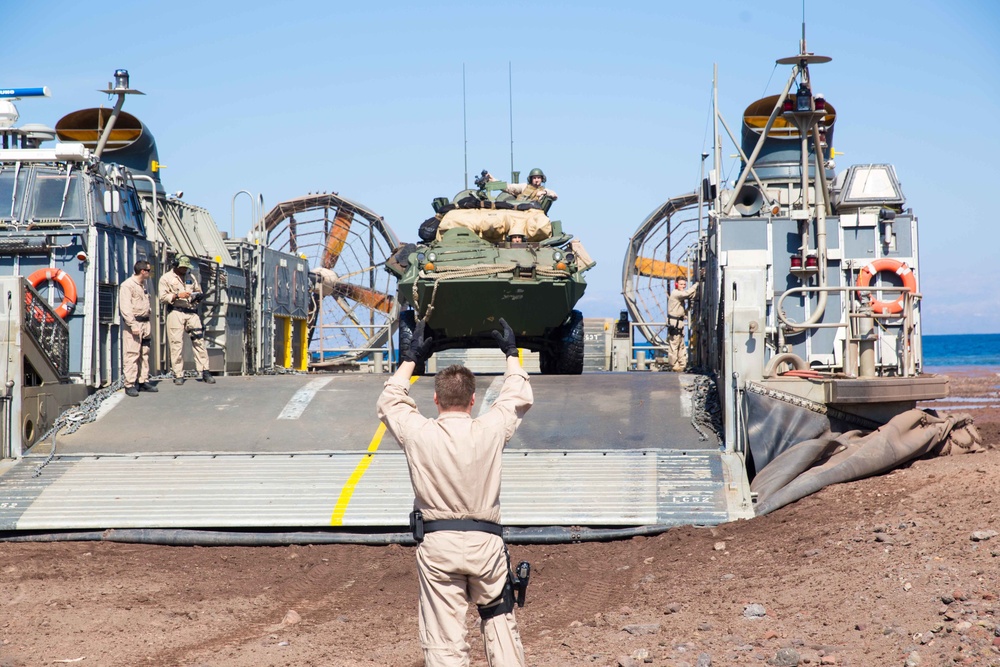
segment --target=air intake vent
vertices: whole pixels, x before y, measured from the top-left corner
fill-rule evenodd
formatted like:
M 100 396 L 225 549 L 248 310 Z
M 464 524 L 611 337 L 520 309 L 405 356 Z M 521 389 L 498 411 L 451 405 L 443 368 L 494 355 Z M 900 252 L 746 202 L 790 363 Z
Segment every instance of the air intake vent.
M 115 321 L 117 309 L 117 286 L 108 284 L 102 284 L 98 286 L 98 314 L 99 322 L 103 324 L 109 324 Z

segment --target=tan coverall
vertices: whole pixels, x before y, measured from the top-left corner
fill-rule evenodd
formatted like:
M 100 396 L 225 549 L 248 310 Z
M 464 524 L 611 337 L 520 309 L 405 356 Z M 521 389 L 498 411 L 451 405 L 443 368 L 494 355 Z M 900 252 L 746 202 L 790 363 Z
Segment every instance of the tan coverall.
M 525 201 L 540 201 L 543 197 L 547 196 L 554 200 L 559 197 L 554 191 L 543 186 L 537 187 L 524 183 L 510 183 L 503 191 L 515 196 L 518 200 Z
M 491 408 L 476 419 L 466 412 L 443 411 L 436 420 L 423 417 L 408 394 L 408 383 L 395 377 L 388 380 L 376 406 L 379 418 L 400 443 L 407 459 L 415 499 L 414 507 L 422 512 L 426 521 L 442 519 L 474 519 L 500 523 L 501 456 L 505 446 L 534 400 L 527 375 L 514 361 L 505 376 L 501 392 Z M 419 588 L 418 626 L 426 667 L 468 666 L 470 647 L 466 640 L 466 615 L 469 603 L 483 605 L 495 601 L 502 593 L 508 577 L 507 553 L 502 538 L 485 532 L 465 531 L 428 532 L 417 549 Z M 513 611 L 479 623 L 490 667 L 524 666 L 524 654 Z
M 668 300 L 668 365 L 674 372 L 682 372 L 687 369 L 688 357 L 688 352 L 684 337 L 684 329 L 687 313 L 687 304 L 697 291 L 698 283 L 694 283 L 685 289 L 674 289 L 670 294 Z
M 126 388 L 147 382 L 149 373 L 149 340 L 151 333 L 150 315 L 151 311 L 149 296 L 144 283 L 140 281 L 138 276 L 133 275 L 121 283 L 119 290 L 119 307 L 122 323 L 122 341 L 123 375 Z
M 184 377 L 183 360 L 183 337 L 186 331 L 190 335 L 196 370 L 200 374 L 209 369 L 209 361 L 204 342 L 204 331 L 197 311 L 188 300 L 176 297 L 179 293 L 188 292 L 197 293 L 202 291 L 196 280 L 188 285 L 174 270 L 165 273 L 161 278 L 158 285 L 158 299 L 168 306 L 168 313 L 166 321 L 172 374 L 176 378 Z

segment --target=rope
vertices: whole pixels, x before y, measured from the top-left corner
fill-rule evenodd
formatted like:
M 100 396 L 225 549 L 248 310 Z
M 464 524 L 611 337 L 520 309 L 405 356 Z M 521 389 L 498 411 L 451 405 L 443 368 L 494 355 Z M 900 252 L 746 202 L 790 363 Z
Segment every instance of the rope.
M 421 319 L 426 323 L 434 310 L 438 287 L 442 281 L 497 275 L 504 273 L 514 273 L 520 265 L 516 263 L 506 263 L 504 264 L 480 264 L 468 266 L 443 266 L 435 270 L 435 278 L 430 299 L 424 315 Z M 535 276 L 555 278 L 569 278 L 569 272 L 545 267 L 537 267 L 533 268 Z M 419 312 L 418 280 L 413 283 L 412 298 L 415 310 Z M 432 275 L 421 270 L 418 278 L 427 278 Z

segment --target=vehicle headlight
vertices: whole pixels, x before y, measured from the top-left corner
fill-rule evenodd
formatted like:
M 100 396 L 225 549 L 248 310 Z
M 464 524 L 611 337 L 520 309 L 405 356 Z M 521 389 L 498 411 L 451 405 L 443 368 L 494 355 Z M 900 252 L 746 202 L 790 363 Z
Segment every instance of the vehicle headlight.
M 436 262 L 437 256 L 436 258 L 436 253 L 432 252 L 429 252 L 426 257 L 428 262 Z
M 553 260 L 557 262 L 563 259 L 563 254 L 560 250 L 555 250 L 552 256 Z

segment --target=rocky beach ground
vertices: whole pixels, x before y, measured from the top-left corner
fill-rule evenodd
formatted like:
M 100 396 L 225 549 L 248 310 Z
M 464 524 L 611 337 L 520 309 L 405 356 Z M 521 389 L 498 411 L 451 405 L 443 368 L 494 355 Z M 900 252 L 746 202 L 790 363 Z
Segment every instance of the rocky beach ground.
M 708 528 L 680 527 L 654 537 L 606 543 L 513 546 L 512 560 L 530 560 L 534 567 L 526 606 L 517 612 L 529 666 L 660 666 L 691 667 L 830 665 L 861 667 L 951 665 L 1000 666 L 1000 375 L 993 368 L 950 371 L 952 397 L 938 407 L 972 413 L 988 452 L 920 460 L 882 476 L 830 487 L 763 517 Z M 0 667 L 47 665 L 335 666 L 368 665 L 419 667 L 423 662 L 417 636 L 414 549 L 400 546 L 177 547 L 99 542 L 0 543 Z M 485 665 L 475 617 L 469 613 L 473 665 Z

